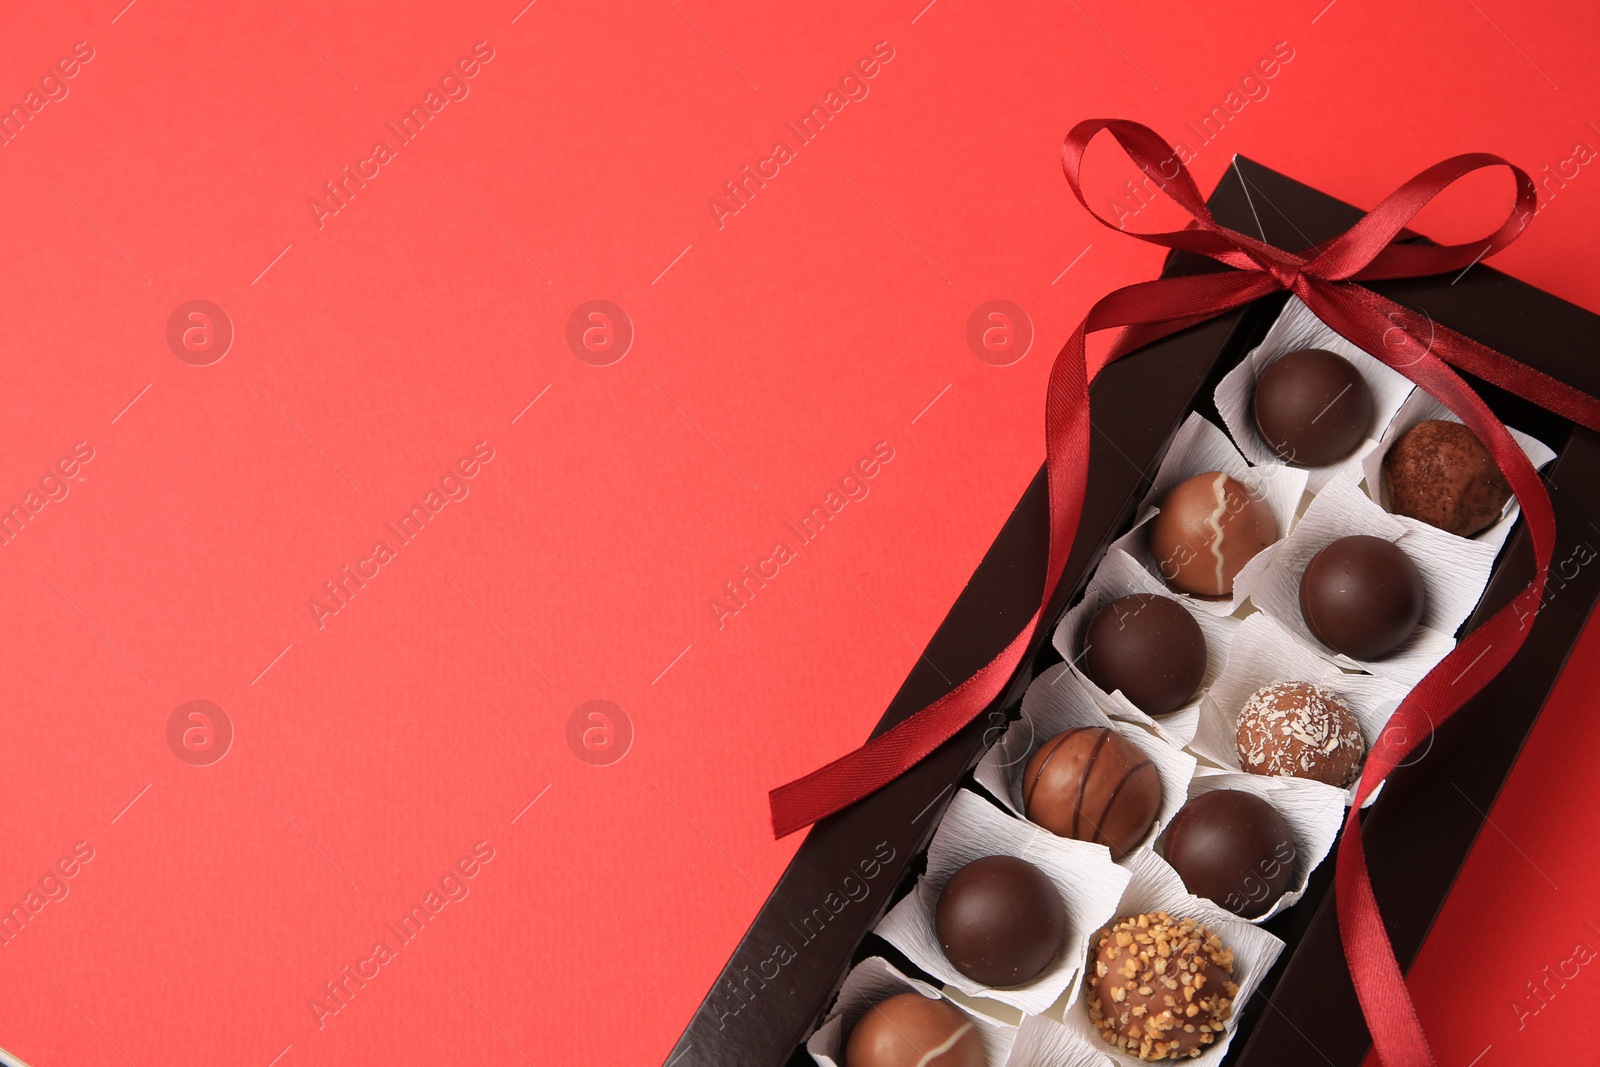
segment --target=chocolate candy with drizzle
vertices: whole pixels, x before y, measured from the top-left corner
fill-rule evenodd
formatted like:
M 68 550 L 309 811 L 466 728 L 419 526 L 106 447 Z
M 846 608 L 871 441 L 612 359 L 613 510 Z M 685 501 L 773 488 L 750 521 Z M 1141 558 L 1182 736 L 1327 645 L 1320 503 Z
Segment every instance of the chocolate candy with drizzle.
M 852 1029 L 845 1053 L 845 1067 L 984 1067 L 986 1054 L 973 1022 L 946 1000 L 927 997 L 917 992 L 907 992 L 882 1001 L 868 1010 Z
M 1204 597 L 1231 597 L 1235 577 L 1247 562 L 1279 537 L 1276 519 L 1263 499 L 1248 487 L 1223 472 L 1212 471 L 1191 477 L 1170 490 L 1158 504 L 1159 512 L 1149 525 L 1150 546 L 1161 576 L 1176 590 Z
M 1036 750 L 1025 767 L 1022 786 L 1025 813 L 1029 819 L 1060 836 L 1106 845 L 1116 859 L 1121 859 L 1144 839 L 1154 822 L 1162 801 L 1161 781 L 1154 763 L 1140 748 L 1109 727 L 1083 727 L 1070 729 L 1049 739 Z

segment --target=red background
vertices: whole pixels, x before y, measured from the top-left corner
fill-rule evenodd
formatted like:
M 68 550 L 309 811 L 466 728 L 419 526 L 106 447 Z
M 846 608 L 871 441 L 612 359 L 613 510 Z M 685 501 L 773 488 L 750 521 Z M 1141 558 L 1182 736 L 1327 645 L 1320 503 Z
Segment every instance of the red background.
M 1193 161 L 1204 188 L 1241 152 L 1363 206 L 1446 153 L 1494 150 L 1538 175 L 1594 145 L 1600 12 L 1490 0 L 1304 3 L 815 3 L 772 8 L 693 0 L 405 5 L 258 0 L 241 5 L 115 0 L 19 7 L 0 36 L 0 101 L 19 101 L 81 40 L 94 55 L 0 152 L 6 221 L 2 504 L 11 508 L 80 440 L 95 457 L 0 550 L 6 713 L 0 717 L 0 906 L 11 908 L 80 840 L 94 855 L 0 951 L 0 1045 L 41 1064 L 648 1063 L 661 1061 L 798 843 L 769 839 L 764 792 L 856 744 L 874 722 L 1040 462 L 1041 389 L 1050 357 L 1094 296 L 1157 271 L 1159 252 L 1096 226 L 1068 196 L 1056 159 L 1061 135 L 1084 116 L 1132 116 L 1180 139 L 1282 43 L 1291 54 Z M 1419 998 L 1444 1062 L 1524 1062 L 1560 1048 L 1600 1000 L 1600 978 L 1586 969 L 1520 1029 L 1511 1001 L 1580 939 L 1600 950 L 1591 857 L 1571 832 L 1594 821 L 1577 752 L 1595 733 L 1576 679 L 1561 713 L 1546 714 L 1419 970 Z M 1599 310 L 1600 173 L 1572 164 L 1531 232 L 1495 265 Z M 895 455 L 812 543 L 721 627 L 709 603 L 880 441 Z M 417 538 L 320 628 L 308 604 L 482 440 L 495 454 Z M 481 40 L 494 56 L 338 213 L 318 221 L 307 204 Z M 495 858 L 336 1014 L 307 1006 L 481 840 Z M 994 297 L 1026 308 L 1037 336 L 1013 366 L 981 362 L 964 340 L 968 315 Z M 622 306 L 636 334 L 620 363 L 590 366 L 567 347 L 567 317 L 592 298 Z M 236 335 L 220 362 L 192 367 L 167 347 L 168 316 L 196 297 L 222 306 Z M 219 704 L 236 734 L 221 762 L 191 767 L 168 748 L 168 717 L 192 698 Z M 620 705 L 634 732 L 625 759 L 595 767 L 567 744 L 568 717 L 592 698 Z M 809 111 L 880 41 L 894 53 L 813 142 L 799 148 L 783 124 Z M 1479 230 L 1507 190 L 1485 179 L 1420 220 L 1423 231 L 1454 240 Z M 781 138 L 797 156 L 720 227 L 707 202 Z M 1475 945 L 1469 974 L 1440 938 Z M 1123 175 L 1104 163 L 1101 210 Z

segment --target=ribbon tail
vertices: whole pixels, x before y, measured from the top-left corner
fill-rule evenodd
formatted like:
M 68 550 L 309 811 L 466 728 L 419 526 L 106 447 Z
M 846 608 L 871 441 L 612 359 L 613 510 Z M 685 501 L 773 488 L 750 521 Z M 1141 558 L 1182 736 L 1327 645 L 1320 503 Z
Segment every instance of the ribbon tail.
M 1055 585 L 1064 551 L 1059 543 L 1058 508 L 1071 519 L 1065 536 L 1068 549 L 1082 506 L 1089 437 L 1085 339 L 1093 309 L 1060 352 L 1052 369 L 1049 408 L 1073 444 L 1083 469 L 1060 485 L 1052 469 L 1049 485 L 1052 540 L 1045 590 L 1040 606 L 997 657 L 951 692 L 860 747 L 804 777 L 773 790 L 769 797 L 775 836 L 782 837 L 846 807 L 889 783 L 970 723 L 1003 691 L 1030 645 Z
M 774 836 L 780 839 L 848 806 L 878 790 L 934 751 L 976 718 L 1002 692 L 1030 644 L 1041 618 L 1038 610 L 1002 652 L 956 689 L 862 746 L 807 775 L 771 791 L 769 797 Z
M 1097 302 L 1063 347 L 1052 366 L 1046 405 L 1046 459 L 1049 500 L 1050 549 L 1040 607 L 998 655 L 954 690 L 867 743 L 807 775 L 768 793 L 774 832 L 779 839 L 852 804 L 897 778 L 979 716 L 1004 690 L 1030 646 L 1058 584 L 1080 520 L 1087 481 L 1091 434 L 1088 385 L 1107 359 L 1090 366 L 1086 340 L 1088 333 L 1127 326 L 1139 328 L 1154 338 L 1249 302 L 1277 286 L 1266 272 L 1231 272 L 1155 280 L 1112 292 Z
M 1423 344 L 1455 368 L 1507 391 L 1588 429 L 1600 432 L 1600 400 L 1568 384 L 1433 321 L 1428 317 L 1397 304 L 1364 287 L 1350 286 L 1342 289 L 1348 298 L 1360 303 L 1371 316 L 1387 320 L 1392 327 L 1383 331 L 1384 347 L 1391 350 L 1409 343 L 1397 336 L 1402 332 L 1414 340 L 1423 338 Z
M 1390 995 L 1389 990 L 1406 990 L 1403 974 L 1390 944 L 1367 871 L 1360 833 L 1359 805 L 1351 805 L 1337 856 L 1335 901 L 1341 935 L 1352 974 L 1354 988 L 1383 1067 L 1436 1067 L 1436 1061 L 1410 997 Z M 1359 946 L 1359 959 L 1351 957 L 1352 946 Z M 1372 946 L 1381 945 L 1389 951 L 1372 951 Z
M 1347 820 L 1336 864 L 1337 909 L 1346 958 L 1377 1051 L 1385 1067 L 1433 1067 L 1436 1063 L 1409 996 L 1373 890 L 1361 840 L 1360 805 L 1400 762 L 1494 677 L 1522 647 L 1541 600 L 1555 536 L 1554 512 L 1546 489 L 1525 454 L 1480 397 L 1450 367 L 1472 360 L 1454 333 L 1438 331 L 1425 346 L 1415 338 L 1391 336 L 1388 325 L 1407 320 L 1390 317 L 1390 310 L 1405 310 L 1359 287 L 1304 283 L 1296 289 L 1314 313 L 1337 332 L 1402 373 L 1445 404 L 1477 435 L 1509 482 L 1523 510 L 1535 553 L 1535 577 L 1515 598 L 1465 638 L 1414 687 L 1397 708 L 1368 755 Z

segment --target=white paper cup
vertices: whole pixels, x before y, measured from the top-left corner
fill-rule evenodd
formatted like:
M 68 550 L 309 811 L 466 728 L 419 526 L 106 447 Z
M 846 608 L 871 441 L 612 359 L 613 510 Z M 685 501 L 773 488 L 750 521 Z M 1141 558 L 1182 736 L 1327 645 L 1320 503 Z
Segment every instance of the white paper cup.
M 1220 768 L 1244 773 L 1237 752 L 1236 728 L 1239 710 L 1258 689 L 1277 682 L 1309 682 L 1334 692 L 1347 705 L 1356 718 L 1368 751 L 1374 746 L 1391 715 L 1410 690 L 1387 679 L 1343 672 L 1335 663 L 1297 640 L 1263 612 L 1247 617 L 1234 642 L 1227 667 L 1202 704 L 1200 723 L 1191 750 Z M 1347 806 L 1354 798 L 1355 780 L 1344 789 L 1304 779 L 1306 785 L 1336 792 Z M 1367 804 L 1377 797 L 1376 789 Z
M 1192 739 L 1198 723 L 1200 701 L 1205 689 L 1221 674 L 1238 620 L 1201 609 L 1192 598 L 1178 596 L 1127 553 L 1114 547 L 1105 554 L 1090 580 L 1081 601 L 1065 614 L 1053 633 L 1053 643 L 1085 686 L 1095 695 L 1101 708 L 1112 718 L 1141 725 L 1176 746 L 1185 747 Z M 1200 688 L 1185 706 L 1155 718 L 1138 709 L 1120 690 L 1105 692 L 1082 670 L 1083 633 L 1098 610 L 1110 601 L 1133 594 L 1164 595 L 1182 605 L 1199 624 L 1206 642 L 1207 664 Z
M 921 969 L 968 996 L 990 998 L 1034 1015 L 1044 1011 L 1064 995 L 1072 997 L 1082 977 L 1081 967 L 1090 936 L 1109 919 L 1127 883 L 1128 871 L 1114 863 L 1106 847 L 1058 837 L 1031 823 L 1013 817 L 974 792 L 961 789 L 953 799 L 928 849 L 926 871 L 917 884 L 883 919 L 875 930 Z M 985 986 L 958 972 L 942 951 L 935 927 L 936 906 L 943 888 L 957 871 L 974 860 L 995 855 L 1010 855 L 1033 864 L 1052 880 L 1066 908 L 1066 934 L 1062 950 L 1043 972 L 1027 983 L 1002 989 Z
M 1100 1049 L 1089 1046 L 1081 1033 L 1048 1017 L 1030 1015 L 1022 1018 L 1006 1067 L 1111 1067 L 1112 1063 L 1104 1042 L 1099 1042 Z
M 1111 548 L 1124 550 L 1154 576 L 1161 577 L 1161 566 L 1149 545 L 1149 523 L 1159 511 L 1158 504 L 1167 492 L 1192 476 L 1219 470 L 1242 484 L 1267 505 L 1275 520 L 1280 539 L 1290 530 L 1307 482 L 1307 471 L 1276 464 L 1251 468 L 1223 431 L 1195 412 L 1180 427 L 1158 469 L 1151 489 L 1141 504 L 1132 530 L 1112 543 Z M 1238 592 L 1226 599 L 1198 598 L 1170 589 L 1171 594 L 1208 613 L 1226 617 L 1235 613 L 1244 598 Z M 1274 552 L 1275 544 L 1263 549 L 1263 554 Z
M 1186 799 L 1188 784 L 1197 764 L 1194 757 L 1135 725 L 1110 719 L 1098 706 L 1093 695 L 1066 664 L 1057 664 L 1046 670 L 1030 684 L 1023 701 L 1021 718 L 1013 723 L 985 755 L 974 773 L 977 781 L 1019 818 L 1026 818 L 1021 779 L 1027 761 L 1040 744 L 1066 730 L 1079 727 L 1109 727 L 1149 756 L 1156 768 L 1162 787 L 1162 800 L 1150 832 L 1135 848 L 1148 848 Z
M 1164 910 L 1175 919 L 1194 918 L 1215 933 L 1234 954 L 1233 982 L 1239 987 L 1225 1031 L 1201 1055 L 1180 1062 L 1204 1067 L 1220 1065 L 1235 1033 L 1239 1015 L 1284 947 L 1283 942 L 1262 928 L 1242 920 L 1207 901 L 1187 893 L 1180 878 L 1160 857 L 1149 851 L 1139 853 L 1128 865 L 1132 876 L 1117 909 L 1117 919 Z M 1084 1046 L 1097 1050 L 1115 1065 L 1132 1065 L 1142 1062 L 1110 1045 L 1095 1028 L 1088 1014 L 1088 999 L 1086 995 L 1066 1009 L 1062 1024 L 1077 1035 Z M 1085 962 L 1085 970 L 1093 966 L 1092 957 Z
M 1455 634 L 1476 606 L 1491 575 L 1497 547 L 1485 541 L 1461 538 L 1419 522 L 1385 512 L 1346 477 L 1329 483 L 1312 501 L 1292 531 L 1268 560 L 1259 556 L 1239 575 L 1238 584 L 1253 604 L 1295 638 L 1347 668 L 1363 670 L 1410 688 L 1456 647 Z M 1361 661 L 1332 652 L 1318 642 L 1305 622 L 1299 606 L 1300 583 L 1306 567 L 1317 553 L 1337 539 L 1355 535 L 1376 536 L 1398 545 L 1417 566 L 1425 589 L 1422 621 L 1407 642 L 1385 657 Z
M 1381 436 L 1415 388 L 1414 384 L 1403 375 L 1354 345 L 1322 322 L 1298 297 L 1291 297 L 1261 343 L 1218 383 L 1214 396 L 1216 407 L 1239 450 L 1253 465 L 1283 463 L 1259 435 L 1253 416 L 1254 385 L 1266 367 L 1283 355 L 1309 348 L 1328 350 L 1348 360 L 1370 388 L 1373 398 L 1373 418 L 1366 437 L 1349 456 L 1329 466 L 1308 468 L 1308 488 L 1315 493 L 1334 478 L 1344 476 L 1359 480 L 1363 458 L 1377 447 Z
M 1311 875 L 1326 857 L 1339 833 L 1345 817 L 1345 806 L 1338 792 L 1320 784 L 1290 777 L 1273 777 L 1200 768 L 1192 779 L 1189 788 L 1189 799 L 1211 791 L 1225 789 L 1246 792 L 1265 800 L 1287 821 L 1293 832 L 1293 854 L 1290 859 L 1291 875 L 1285 892 L 1261 915 L 1252 919 L 1236 918 L 1259 925 L 1297 903 L 1304 895 Z M 1214 901 L 1218 905 L 1229 911 L 1224 901 Z M 1165 855 L 1159 842 L 1156 852 Z
M 1367 492 L 1371 499 L 1387 510 L 1387 501 L 1382 476 L 1382 463 L 1390 448 L 1409 430 L 1421 422 L 1431 420 L 1462 421 L 1441 402 L 1423 390 L 1414 391 L 1393 420 L 1377 446 L 1363 458 L 1362 467 Z M 1504 543 L 1521 509 L 1513 495 L 1499 520 L 1471 539 L 1492 547 L 1494 555 Z M 1555 452 L 1545 444 L 1522 432 L 1508 427 L 1510 434 L 1536 469 L 1542 468 L 1555 458 Z M 1404 516 L 1394 516 L 1397 522 L 1433 530 L 1431 526 Z

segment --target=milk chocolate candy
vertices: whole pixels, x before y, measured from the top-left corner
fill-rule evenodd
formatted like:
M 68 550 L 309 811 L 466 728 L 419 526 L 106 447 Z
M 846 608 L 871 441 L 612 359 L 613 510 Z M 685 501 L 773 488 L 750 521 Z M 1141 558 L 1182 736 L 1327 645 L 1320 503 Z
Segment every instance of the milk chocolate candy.
M 1168 492 L 1158 504 L 1159 512 L 1150 524 L 1150 546 L 1160 574 L 1174 589 L 1199 596 L 1231 597 L 1235 576 L 1247 562 L 1279 537 L 1276 520 L 1267 504 L 1248 487 L 1224 473 L 1213 471 L 1191 477 Z
M 1118 860 L 1139 844 L 1150 829 L 1161 805 L 1162 785 L 1155 765 L 1142 750 L 1109 727 L 1085 727 L 1068 730 L 1045 741 L 1027 762 L 1022 780 L 1026 817 L 1060 836 L 1106 845 Z

